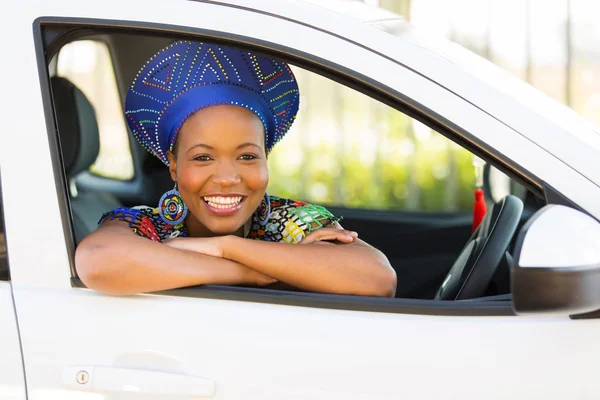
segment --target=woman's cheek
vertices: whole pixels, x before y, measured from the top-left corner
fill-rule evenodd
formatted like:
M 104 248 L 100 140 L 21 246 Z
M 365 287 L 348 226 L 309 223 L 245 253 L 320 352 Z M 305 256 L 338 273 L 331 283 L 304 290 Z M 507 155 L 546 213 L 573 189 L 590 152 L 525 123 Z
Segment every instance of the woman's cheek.
M 269 180 L 269 175 L 268 166 L 266 162 L 259 165 L 252 170 L 248 175 L 248 185 L 254 190 L 266 190 Z
M 210 171 L 205 167 L 199 168 L 195 168 L 187 166 L 183 166 L 178 172 L 178 186 L 187 192 L 195 193 L 201 189 L 210 175 Z

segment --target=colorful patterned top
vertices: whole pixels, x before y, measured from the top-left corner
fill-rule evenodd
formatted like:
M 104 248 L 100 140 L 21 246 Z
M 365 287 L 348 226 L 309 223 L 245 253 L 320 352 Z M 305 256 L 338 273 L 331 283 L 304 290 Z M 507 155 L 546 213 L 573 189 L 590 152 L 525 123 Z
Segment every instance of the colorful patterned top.
M 300 242 L 306 235 L 315 230 L 333 224 L 342 219 L 335 216 L 322 206 L 313 205 L 298 201 L 270 196 L 270 202 L 271 212 L 266 226 L 261 226 L 258 221 L 258 212 L 253 213 L 250 229 L 246 237 L 250 239 L 290 243 L 292 244 Z M 99 224 L 108 219 L 112 220 L 117 219 L 128 222 L 133 231 L 140 236 L 158 242 L 171 238 L 188 236 L 184 223 L 174 226 L 166 223 L 158 216 L 158 209 L 145 206 L 140 206 L 131 208 L 121 207 L 106 213 L 101 217 Z

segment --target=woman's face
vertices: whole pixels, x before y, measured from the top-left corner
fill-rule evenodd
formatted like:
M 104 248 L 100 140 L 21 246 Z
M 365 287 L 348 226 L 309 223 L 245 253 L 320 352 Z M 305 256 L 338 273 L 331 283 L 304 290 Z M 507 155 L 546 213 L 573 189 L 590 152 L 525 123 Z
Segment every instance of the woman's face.
M 179 132 L 174 153 L 169 152 L 170 172 L 173 180 L 177 182 L 179 192 L 190 212 L 186 222 L 186 226 L 190 235 L 195 236 L 224 235 L 239 232 L 259 205 L 265 193 L 268 182 L 268 172 L 265 147 L 265 133 L 260 119 L 252 112 L 242 107 L 227 105 L 218 105 L 200 110 L 187 119 Z

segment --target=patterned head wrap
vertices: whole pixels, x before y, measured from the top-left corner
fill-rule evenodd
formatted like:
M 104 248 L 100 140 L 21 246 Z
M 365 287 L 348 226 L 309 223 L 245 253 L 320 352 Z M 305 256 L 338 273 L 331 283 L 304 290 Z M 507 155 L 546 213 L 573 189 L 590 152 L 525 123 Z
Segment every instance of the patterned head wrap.
M 287 63 L 228 47 L 188 41 L 176 41 L 158 52 L 145 63 L 134 79 L 126 96 L 125 113 L 129 127 L 142 146 L 156 156 L 168 166 L 167 150 L 172 150 L 179 131 L 186 120 L 196 111 L 215 105 L 234 105 L 247 108 L 256 114 L 263 124 L 266 136 L 267 154 L 289 129 L 296 116 L 299 104 L 299 90 L 294 76 Z

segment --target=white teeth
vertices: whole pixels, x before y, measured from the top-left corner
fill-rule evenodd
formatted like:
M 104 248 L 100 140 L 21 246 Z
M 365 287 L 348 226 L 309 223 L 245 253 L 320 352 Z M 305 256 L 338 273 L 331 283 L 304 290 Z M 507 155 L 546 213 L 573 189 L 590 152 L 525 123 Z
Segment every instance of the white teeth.
M 202 198 L 212 207 L 223 209 L 221 208 L 231 208 L 241 202 L 243 198 L 242 196 L 229 197 L 213 196 L 206 196 Z

